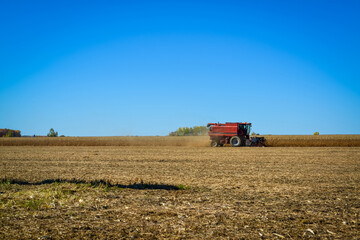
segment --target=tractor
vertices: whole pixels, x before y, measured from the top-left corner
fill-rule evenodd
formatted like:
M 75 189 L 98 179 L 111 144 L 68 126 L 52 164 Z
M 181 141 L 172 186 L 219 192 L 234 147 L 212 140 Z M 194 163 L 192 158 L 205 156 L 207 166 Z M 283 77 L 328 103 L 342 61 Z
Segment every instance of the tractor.
M 251 123 L 231 122 L 226 122 L 225 124 L 221 123 L 208 123 L 207 126 L 209 129 L 208 135 L 210 136 L 211 144 L 212 147 L 221 147 L 225 144 L 229 144 L 233 147 L 248 146 L 257 146 L 261 147 L 265 146 L 265 141 L 266 141 L 264 137 L 249 137 L 251 127 Z

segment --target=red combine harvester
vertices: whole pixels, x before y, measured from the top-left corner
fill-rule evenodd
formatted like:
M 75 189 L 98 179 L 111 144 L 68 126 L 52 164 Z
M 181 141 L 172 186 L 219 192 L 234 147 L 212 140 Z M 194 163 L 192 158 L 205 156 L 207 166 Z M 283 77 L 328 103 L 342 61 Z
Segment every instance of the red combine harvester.
M 260 147 L 265 146 L 265 141 L 266 141 L 264 137 L 249 137 L 251 127 L 251 123 L 244 122 L 246 123 L 237 122 L 231 123 L 228 122 L 224 124 L 220 123 L 208 123 L 207 126 L 209 129 L 208 133 L 210 137 L 211 142 L 211 146 L 214 147 L 222 146 L 225 144 L 231 144 L 232 147 L 249 146 L 258 146 Z

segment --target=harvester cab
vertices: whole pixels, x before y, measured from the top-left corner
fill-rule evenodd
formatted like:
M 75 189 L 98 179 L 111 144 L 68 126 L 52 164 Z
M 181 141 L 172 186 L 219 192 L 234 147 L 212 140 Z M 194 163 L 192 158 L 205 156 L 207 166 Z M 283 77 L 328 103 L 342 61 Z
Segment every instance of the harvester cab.
M 211 146 L 214 147 L 222 146 L 225 144 L 231 144 L 232 147 L 247 146 L 265 146 L 265 138 L 261 137 L 249 137 L 251 129 L 251 123 L 231 122 L 224 123 L 226 124 L 220 123 L 208 123 L 207 126 L 209 129 L 208 133 L 210 137 L 211 142 Z
M 239 130 L 239 133 L 240 131 L 242 135 L 249 136 L 250 134 L 251 127 L 251 123 L 247 124 L 247 123 L 243 124 L 239 124 L 238 126 Z

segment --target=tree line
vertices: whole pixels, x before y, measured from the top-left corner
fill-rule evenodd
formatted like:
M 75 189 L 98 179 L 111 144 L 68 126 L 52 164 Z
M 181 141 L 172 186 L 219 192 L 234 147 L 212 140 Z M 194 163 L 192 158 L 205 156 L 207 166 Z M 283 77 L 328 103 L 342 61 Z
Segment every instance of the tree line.
M 195 126 L 193 127 L 181 127 L 179 128 L 175 131 L 169 133 L 169 136 L 200 136 L 207 135 L 208 132 L 208 128 L 205 126 Z
M 0 129 L 0 137 L 21 137 L 21 132 L 19 130 L 5 129 Z

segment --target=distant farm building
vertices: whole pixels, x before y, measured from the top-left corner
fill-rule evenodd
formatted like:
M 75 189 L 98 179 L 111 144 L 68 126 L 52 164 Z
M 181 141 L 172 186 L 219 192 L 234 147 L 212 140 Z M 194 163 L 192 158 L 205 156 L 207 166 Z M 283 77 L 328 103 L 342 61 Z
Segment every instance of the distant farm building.
M 19 130 L 5 129 L 0 129 L 0 137 L 21 137 L 21 132 Z

